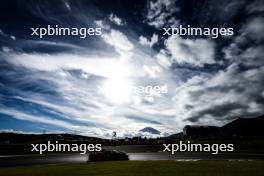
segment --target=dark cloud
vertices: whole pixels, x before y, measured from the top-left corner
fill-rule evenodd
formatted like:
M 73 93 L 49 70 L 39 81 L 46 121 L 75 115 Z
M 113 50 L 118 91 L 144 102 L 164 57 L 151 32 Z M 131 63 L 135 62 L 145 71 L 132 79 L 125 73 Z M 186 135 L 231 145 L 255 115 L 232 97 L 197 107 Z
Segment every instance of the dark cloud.
M 151 124 L 162 125 L 162 123 L 157 121 L 151 120 L 149 120 L 149 118 L 140 117 L 131 115 L 127 115 L 129 116 L 125 116 L 129 119 L 134 120 L 138 122 L 150 123 Z

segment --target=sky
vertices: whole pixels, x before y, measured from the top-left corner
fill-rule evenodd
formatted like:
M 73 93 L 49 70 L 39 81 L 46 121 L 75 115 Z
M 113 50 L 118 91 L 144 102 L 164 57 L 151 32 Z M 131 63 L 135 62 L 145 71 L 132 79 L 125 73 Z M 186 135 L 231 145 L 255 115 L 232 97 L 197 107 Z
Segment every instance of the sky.
M 1 2 L 0 11 L 0 127 L 1 131 L 14 131 L 30 133 L 54 132 L 72 133 L 90 136 L 110 138 L 114 130 L 118 137 L 128 137 L 140 135 L 139 130 L 146 127 L 151 127 L 160 131 L 162 136 L 180 132 L 185 125 L 212 125 L 221 126 L 237 118 L 252 118 L 264 113 L 264 2 L 260 0 L 251 1 L 241 0 L 206 0 L 202 1 L 188 0 L 132 0 L 128 2 L 117 0 L 106 1 L 100 0 L 80 0 L 72 1 L 66 0 L 50 1 L 33 0 L 31 1 L 10 0 Z M 188 25 L 196 27 L 234 27 L 234 35 L 215 38 L 208 36 L 164 36 L 162 28 L 175 27 L 181 25 Z M 90 27 L 102 29 L 102 36 L 89 36 L 84 39 L 74 36 L 45 36 L 41 38 L 31 35 L 31 28 L 46 27 L 48 25 L 66 27 Z M 158 86 L 166 89 L 166 93 L 137 94 L 133 88 L 140 86 Z

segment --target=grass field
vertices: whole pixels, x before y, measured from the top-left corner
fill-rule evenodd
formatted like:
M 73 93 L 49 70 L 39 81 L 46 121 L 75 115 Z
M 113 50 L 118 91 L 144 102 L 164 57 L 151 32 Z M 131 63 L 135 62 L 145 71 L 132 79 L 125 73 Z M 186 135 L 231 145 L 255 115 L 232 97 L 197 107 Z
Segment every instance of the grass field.
M 82 164 L 74 164 L 52 165 L 31 166 L 21 167 L 0 168 L 0 176 L 68 176 L 85 176 L 83 175 L 92 176 L 191 176 L 189 175 L 198 176 L 207 176 L 211 175 L 216 176 L 264 176 L 264 161 L 188 161 L 190 162 L 178 161 L 123 161 L 119 162 L 102 162 Z

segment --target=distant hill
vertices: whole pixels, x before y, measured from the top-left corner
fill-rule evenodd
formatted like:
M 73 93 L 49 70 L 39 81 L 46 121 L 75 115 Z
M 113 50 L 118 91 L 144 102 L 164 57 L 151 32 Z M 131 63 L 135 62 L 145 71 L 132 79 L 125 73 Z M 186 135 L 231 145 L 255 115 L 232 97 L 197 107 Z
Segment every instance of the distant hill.
M 181 132 L 179 133 L 173 134 L 169 136 L 167 137 L 169 138 L 173 138 L 171 139 L 176 138 L 182 138 L 183 136 L 183 132 Z
M 142 129 L 138 132 L 145 132 L 153 134 L 158 134 L 159 136 L 160 133 L 161 132 L 151 127 L 146 127 Z
M 264 115 L 254 118 L 243 118 L 237 119 L 228 124 L 224 125 L 221 129 L 224 134 L 230 136 L 234 135 L 239 136 L 264 136 Z
M 254 118 L 240 118 L 233 121 L 221 127 L 211 126 L 195 126 L 189 125 L 185 126 L 182 133 L 172 134 L 174 135 L 169 136 L 169 138 L 181 138 L 185 136 L 186 137 L 187 136 L 195 138 L 206 138 L 227 137 L 234 137 L 245 136 L 260 137 L 264 137 L 264 115 Z

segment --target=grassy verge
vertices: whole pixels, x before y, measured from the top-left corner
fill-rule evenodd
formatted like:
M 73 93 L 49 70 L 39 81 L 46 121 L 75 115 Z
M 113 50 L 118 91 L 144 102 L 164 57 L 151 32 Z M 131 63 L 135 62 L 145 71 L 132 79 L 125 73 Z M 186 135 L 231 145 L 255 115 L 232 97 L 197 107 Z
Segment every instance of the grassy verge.
M 263 176 L 264 174 L 263 167 L 264 169 L 264 161 L 206 161 L 192 161 L 188 162 L 170 161 L 123 161 L 119 162 L 104 162 L 81 164 L 48 165 L 34 166 L 20 167 L 0 168 L 0 176 L 34 176 L 32 175 L 41 176 L 77 176 L 81 175 L 98 176 L 163 176 L 188 176 L 192 175 L 197 176 L 207 176 L 211 175 L 218 176 Z

